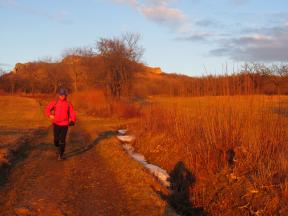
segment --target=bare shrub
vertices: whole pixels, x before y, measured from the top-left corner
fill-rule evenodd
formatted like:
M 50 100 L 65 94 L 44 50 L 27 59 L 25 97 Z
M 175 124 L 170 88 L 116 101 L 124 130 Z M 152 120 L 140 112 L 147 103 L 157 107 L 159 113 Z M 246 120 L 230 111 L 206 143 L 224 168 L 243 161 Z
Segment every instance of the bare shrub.
M 140 37 L 138 34 L 126 34 L 122 36 L 122 38 L 107 39 L 101 38 L 97 43 L 97 49 L 100 56 L 104 58 L 105 64 L 105 70 L 106 74 L 105 79 L 107 88 L 107 92 L 114 98 L 119 98 L 124 95 L 129 95 L 131 92 L 131 87 L 132 81 L 134 77 L 134 71 L 136 63 L 139 61 L 142 55 L 142 50 L 138 45 Z
M 75 93 L 71 96 L 71 99 L 75 105 L 76 109 L 77 109 L 86 113 L 93 116 L 107 118 L 105 117 L 120 118 L 118 117 L 126 118 L 130 118 L 139 116 L 140 114 L 141 107 L 137 104 L 125 101 L 118 101 L 108 99 L 105 95 L 103 91 L 95 89 L 88 90 Z

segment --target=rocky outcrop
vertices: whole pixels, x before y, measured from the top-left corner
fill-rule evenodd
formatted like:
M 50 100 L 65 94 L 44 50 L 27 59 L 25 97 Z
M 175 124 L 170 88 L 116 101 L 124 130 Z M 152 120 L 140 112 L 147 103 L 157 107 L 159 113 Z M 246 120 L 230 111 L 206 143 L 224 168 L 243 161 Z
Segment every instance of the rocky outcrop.
M 155 74 L 162 74 L 163 72 L 160 67 L 146 67 L 146 72 L 149 72 Z
M 14 73 L 18 73 L 17 72 L 25 70 L 27 66 L 27 64 L 17 63 L 14 68 L 12 72 Z

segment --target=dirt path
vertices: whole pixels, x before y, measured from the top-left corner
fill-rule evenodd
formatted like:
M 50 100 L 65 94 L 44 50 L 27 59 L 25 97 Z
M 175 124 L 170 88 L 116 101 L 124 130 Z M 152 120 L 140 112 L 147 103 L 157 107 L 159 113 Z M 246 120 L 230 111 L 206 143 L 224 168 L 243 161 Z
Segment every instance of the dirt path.
M 80 123 L 69 132 L 66 154 L 67 159 L 64 161 L 56 161 L 56 150 L 52 143 L 52 132 L 51 127 L 44 136 L 30 142 L 27 156 L 12 169 L 6 183 L 0 186 L 0 212 L 2 216 L 19 215 L 39 215 L 56 216 L 67 215 L 71 216 L 124 215 L 163 215 L 165 204 L 155 193 L 151 187 L 160 189 L 162 187 L 152 177 L 145 172 L 141 166 L 133 161 L 125 154 L 112 136 L 116 132 L 110 131 L 113 123 L 109 122 L 99 124 L 99 120 L 92 119 L 88 117 L 82 116 Z

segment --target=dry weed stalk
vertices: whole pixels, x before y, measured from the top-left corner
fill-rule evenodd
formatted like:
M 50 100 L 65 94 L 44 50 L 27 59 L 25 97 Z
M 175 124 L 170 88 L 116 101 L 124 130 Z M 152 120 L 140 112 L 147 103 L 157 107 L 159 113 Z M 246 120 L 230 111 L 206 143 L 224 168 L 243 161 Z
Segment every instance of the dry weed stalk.
M 188 98 L 156 98 L 155 103 L 145 108 L 144 113 L 137 126 L 140 139 L 135 143 L 136 147 L 151 161 L 169 170 L 179 161 L 183 161 L 196 177 L 196 182 L 191 188 L 191 202 L 197 206 L 202 206 L 213 215 L 232 215 L 248 214 L 253 212 L 257 215 L 260 211 L 264 214 L 283 214 L 288 211 L 287 204 L 288 161 L 287 163 L 288 145 L 287 126 L 288 118 L 280 111 L 287 108 L 287 97 L 249 96 L 235 96 L 233 97 L 210 97 Z M 263 185 L 279 185 L 279 187 L 263 187 Z M 244 207 L 248 202 L 249 208 Z

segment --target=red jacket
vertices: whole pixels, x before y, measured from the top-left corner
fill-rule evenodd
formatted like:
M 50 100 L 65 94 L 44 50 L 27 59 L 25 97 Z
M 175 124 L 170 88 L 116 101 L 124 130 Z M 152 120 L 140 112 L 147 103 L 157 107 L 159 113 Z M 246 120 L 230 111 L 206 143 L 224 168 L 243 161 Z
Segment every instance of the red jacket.
M 69 103 L 66 99 L 62 100 L 58 99 L 58 100 L 53 101 L 49 104 L 47 106 L 45 109 L 45 113 L 48 118 L 50 115 L 54 115 L 53 125 L 54 124 L 61 126 L 67 126 L 69 125 L 69 121 L 71 121 L 75 122 L 76 120 L 76 114 L 73 107 L 71 103 Z M 54 114 L 50 113 L 54 110 Z

